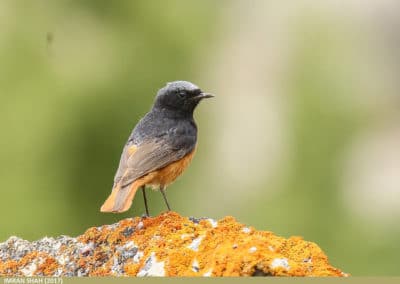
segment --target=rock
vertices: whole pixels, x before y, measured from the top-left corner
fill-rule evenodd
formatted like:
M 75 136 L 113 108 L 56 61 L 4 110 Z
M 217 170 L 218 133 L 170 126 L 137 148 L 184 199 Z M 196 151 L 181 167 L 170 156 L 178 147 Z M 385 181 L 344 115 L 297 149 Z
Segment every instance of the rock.
M 156 217 L 140 217 L 124 219 L 117 223 L 88 229 L 84 234 L 74 238 L 63 236 L 52 238 L 46 237 L 34 242 L 29 242 L 16 237 L 11 237 L 5 242 L 0 244 L 0 276 L 347 276 L 347 274 L 330 265 L 327 257 L 315 243 L 305 241 L 300 237 L 283 238 L 266 231 L 258 231 L 253 228 L 239 223 L 232 217 L 226 217 L 218 221 L 207 218 L 185 218 L 174 212 L 168 212 Z

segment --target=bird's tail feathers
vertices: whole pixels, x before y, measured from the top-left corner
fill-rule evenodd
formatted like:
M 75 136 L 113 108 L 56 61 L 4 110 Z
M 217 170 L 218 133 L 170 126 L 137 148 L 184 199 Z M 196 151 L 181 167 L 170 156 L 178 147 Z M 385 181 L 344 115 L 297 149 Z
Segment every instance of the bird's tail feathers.
M 101 207 L 100 212 L 106 212 L 119 213 L 127 211 L 131 207 L 132 201 L 139 187 L 140 187 L 137 181 L 130 184 L 122 186 L 120 183 L 116 184 L 112 191 L 110 195 Z

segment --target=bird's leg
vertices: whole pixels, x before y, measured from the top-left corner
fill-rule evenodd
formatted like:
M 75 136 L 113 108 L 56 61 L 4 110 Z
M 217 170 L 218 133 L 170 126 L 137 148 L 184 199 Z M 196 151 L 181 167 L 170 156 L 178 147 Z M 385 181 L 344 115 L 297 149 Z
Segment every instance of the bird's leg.
M 171 211 L 166 195 L 165 190 L 166 187 L 165 186 L 161 186 L 160 188 L 161 194 L 162 192 L 163 197 L 168 209 L 168 211 Z
M 149 213 L 147 201 L 145 189 L 145 186 L 142 186 L 141 188 L 142 190 L 144 201 L 146 213 L 147 218 L 148 217 L 150 216 Z

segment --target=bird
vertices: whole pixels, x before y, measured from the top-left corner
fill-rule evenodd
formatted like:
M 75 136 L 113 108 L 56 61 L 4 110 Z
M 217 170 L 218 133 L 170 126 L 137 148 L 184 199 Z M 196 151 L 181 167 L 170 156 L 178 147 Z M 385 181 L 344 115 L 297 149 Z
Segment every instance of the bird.
M 149 212 L 146 194 L 146 188 L 150 187 L 161 192 L 168 211 L 171 210 L 166 194 L 166 188 L 178 178 L 189 165 L 196 151 L 197 143 L 197 127 L 193 115 L 195 109 L 202 99 L 213 98 L 214 94 L 204 92 L 196 85 L 187 81 L 175 81 L 168 83 L 157 92 L 152 108 L 135 126 L 123 148 L 118 168 L 114 177 L 114 181 L 111 193 L 100 208 L 101 212 L 121 213 L 127 211 L 130 207 L 137 191 L 141 189 L 143 196 L 146 213 L 149 217 Z

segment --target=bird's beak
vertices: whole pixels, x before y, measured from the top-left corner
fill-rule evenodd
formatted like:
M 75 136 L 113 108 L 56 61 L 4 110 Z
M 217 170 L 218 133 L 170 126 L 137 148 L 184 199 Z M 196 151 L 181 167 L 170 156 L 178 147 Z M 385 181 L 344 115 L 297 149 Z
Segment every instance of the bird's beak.
M 205 93 L 203 92 L 201 93 L 194 98 L 199 99 L 210 98 L 214 97 L 214 95 L 210 93 Z

